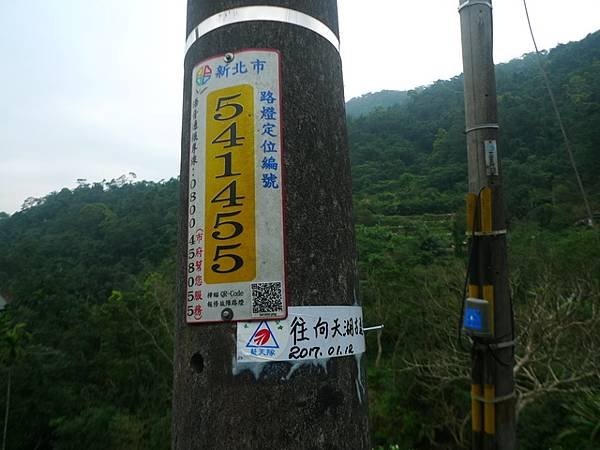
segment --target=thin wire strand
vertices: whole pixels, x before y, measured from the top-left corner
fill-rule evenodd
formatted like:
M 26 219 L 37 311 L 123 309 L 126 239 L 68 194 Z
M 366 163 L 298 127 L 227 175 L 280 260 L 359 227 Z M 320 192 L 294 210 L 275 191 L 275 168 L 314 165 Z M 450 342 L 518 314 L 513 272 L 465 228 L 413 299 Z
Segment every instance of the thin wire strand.
M 463 289 L 459 319 L 457 330 L 457 341 L 459 350 L 468 351 L 470 350 L 464 348 L 462 338 L 462 331 L 464 316 L 464 312 L 469 278 L 473 262 L 476 249 L 475 241 L 476 237 L 475 233 L 477 228 L 480 228 L 480 223 L 481 219 L 479 216 L 479 206 L 481 194 L 485 186 L 480 188 L 477 194 L 475 208 L 473 214 L 472 233 L 469 240 L 469 244 L 467 268 L 464 282 Z
M 553 91 L 551 87 L 548 75 L 542 63 L 542 59 L 535 38 L 533 31 L 527 6 L 526 0 L 523 0 L 523 3 L 529 29 L 537 57 L 538 65 L 544 78 L 546 87 L 550 97 L 556 117 L 558 121 L 568 154 L 579 188 L 586 210 L 588 217 L 588 225 L 593 227 L 593 217 L 578 169 L 574 158 L 572 149 L 557 105 Z

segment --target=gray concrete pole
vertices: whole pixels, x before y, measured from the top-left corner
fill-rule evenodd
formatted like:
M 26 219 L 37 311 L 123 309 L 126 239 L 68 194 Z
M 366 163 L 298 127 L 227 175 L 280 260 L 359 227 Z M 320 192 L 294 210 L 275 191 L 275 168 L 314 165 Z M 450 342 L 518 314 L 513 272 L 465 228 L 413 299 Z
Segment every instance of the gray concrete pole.
M 473 448 L 510 450 L 515 448 L 515 407 L 513 369 L 514 363 L 513 318 L 509 292 L 507 262 L 505 213 L 502 192 L 502 184 L 499 148 L 497 144 L 498 134 L 496 87 L 493 56 L 492 1 L 470 0 L 459 0 L 465 92 L 465 109 L 468 155 L 469 189 L 473 206 L 479 198 L 479 206 L 469 208 L 473 215 L 476 211 L 478 217 L 474 222 L 479 235 L 474 237 L 475 255 L 469 281 L 469 296 L 488 300 L 492 310 L 491 324 L 494 334 L 492 338 L 477 339 L 473 350 L 472 387 Z
M 339 33 L 336 0 L 188 0 L 187 27 L 188 43 L 193 41 L 185 56 L 180 209 L 178 252 L 178 283 L 173 408 L 173 448 L 179 450 L 206 449 L 369 449 L 365 370 L 360 356 L 346 356 L 312 363 L 268 362 L 246 370 L 236 362 L 236 323 L 188 324 L 186 320 L 190 178 L 189 173 L 192 102 L 192 70 L 200 62 L 217 55 L 235 54 L 244 49 L 274 49 L 279 52 L 282 147 L 283 200 L 287 301 L 289 306 L 324 305 L 352 305 L 356 303 L 358 286 L 352 208 L 351 183 L 340 54 L 334 45 Z M 319 22 L 308 21 L 304 25 L 289 23 L 296 15 L 287 13 L 274 20 L 275 10 L 264 11 L 264 20 L 236 21 L 244 7 L 257 5 L 294 9 Z M 216 23 L 215 29 L 196 38 L 196 26 Z M 234 10 L 215 22 L 206 19 L 228 10 Z M 233 116 L 236 108 L 228 105 L 220 112 Z M 232 104 L 235 100 L 224 100 L 223 105 Z M 230 225 L 224 233 L 235 233 Z

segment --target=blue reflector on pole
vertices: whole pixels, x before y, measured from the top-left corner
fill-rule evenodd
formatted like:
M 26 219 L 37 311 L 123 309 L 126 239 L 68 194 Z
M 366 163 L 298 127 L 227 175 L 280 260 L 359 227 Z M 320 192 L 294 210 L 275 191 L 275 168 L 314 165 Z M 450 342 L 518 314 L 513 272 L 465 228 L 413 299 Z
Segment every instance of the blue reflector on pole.
M 464 328 L 476 331 L 483 331 L 483 325 L 481 313 L 480 309 L 469 307 L 468 306 L 465 310 L 464 320 L 463 324 Z

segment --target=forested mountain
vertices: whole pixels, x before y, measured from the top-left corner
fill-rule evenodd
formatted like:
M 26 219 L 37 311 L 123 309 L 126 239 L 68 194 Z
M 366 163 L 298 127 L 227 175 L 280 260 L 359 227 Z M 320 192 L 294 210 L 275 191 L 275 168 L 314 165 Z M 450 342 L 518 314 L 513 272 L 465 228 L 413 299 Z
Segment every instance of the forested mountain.
M 0 318 L 3 381 L 12 373 L 12 388 L 7 449 L 169 449 L 169 418 L 172 365 L 172 309 L 174 298 L 174 252 L 176 241 L 176 201 L 178 185 L 176 179 L 163 183 L 125 183 L 114 181 L 107 183 L 96 183 L 50 194 L 33 206 L 0 222 L 0 290 L 10 301 L 9 310 Z
M 10 304 L 0 315 L 0 410 L 8 409 L 7 449 L 97 450 L 169 449 L 174 303 L 177 180 L 135 183 L 123 178 L 108 182 L 85 184 L 26 201 L 23 210 L 10 216 L 0 213 L 0 293 Z M 385 323 L 385 331 L 367 335 L 370 413 L 374 447 L 384 449 L 469 448 L 469 355 L 456 347 L 456 329 L 464 279 L 466 250 L 463 199 L 466 188 L 466 159 L 462 78 L 458 77 L 407 93 L 404 102 L 349 119 L 361 288 L 366 324 Z M 496 67 L 506 196 L 510 218 L 509 246 L 511 285 L 518 335 L 516 382 L 518 394 L 519 449 L 600 449 L 600 360 L 598 356 L 600 320 L 600 231 L 578 223 L 585 216 L 560 133 L 533 54 Z M 581 41 L 557 47 L 544 58 L 594 211 L 600 210 L 600 32 Z
M 400 215 L 430 212 L 453 212 L 462 205 L 466 182 L 466 145 L 464 133 L 463 79 L 459 76 L 447 81 L 438 81 L 424 90 L 408 92 L 409 100 L 402 104 L 349 120 L 349 134 L 352 152 L 354 186 L 357 214 L 361 217 L 368 214 Z M 505 190 L 509 216 L 534 220 L 545 226 L 558 228 L 586 217 L 583 205 L 554 113 L 534 53 L 497 67 L 497 81 L 500 136 L 499 146 L 503 156 Z M 579 42 L 560 46 L 550 51 L 544 61 L 572 144 L 585 187 L 596 209 L 600 204 L 600 151 L 600 31 Z
M 408 93 L 405 91 L 398 91 L 384 90 L 374 93 L 369 93 L 350 99 L 346 104 L 346 110 L 347 116 L 352 117 L 367 115 L 377 109 L 382 109 L 405 103 L 408 98 Z

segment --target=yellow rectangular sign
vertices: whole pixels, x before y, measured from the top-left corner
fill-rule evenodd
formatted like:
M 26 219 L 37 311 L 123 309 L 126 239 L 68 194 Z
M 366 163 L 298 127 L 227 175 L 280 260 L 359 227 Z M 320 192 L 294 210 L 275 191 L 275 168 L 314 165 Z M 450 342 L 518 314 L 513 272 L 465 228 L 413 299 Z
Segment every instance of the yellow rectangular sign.
M 206 110 L 205 215 L 205 282 L 213 284 L 252 281 L 256 275 L 255 200 L 254 90 L 251 85 L 243 84 L 214 91 L 207 96 Z

